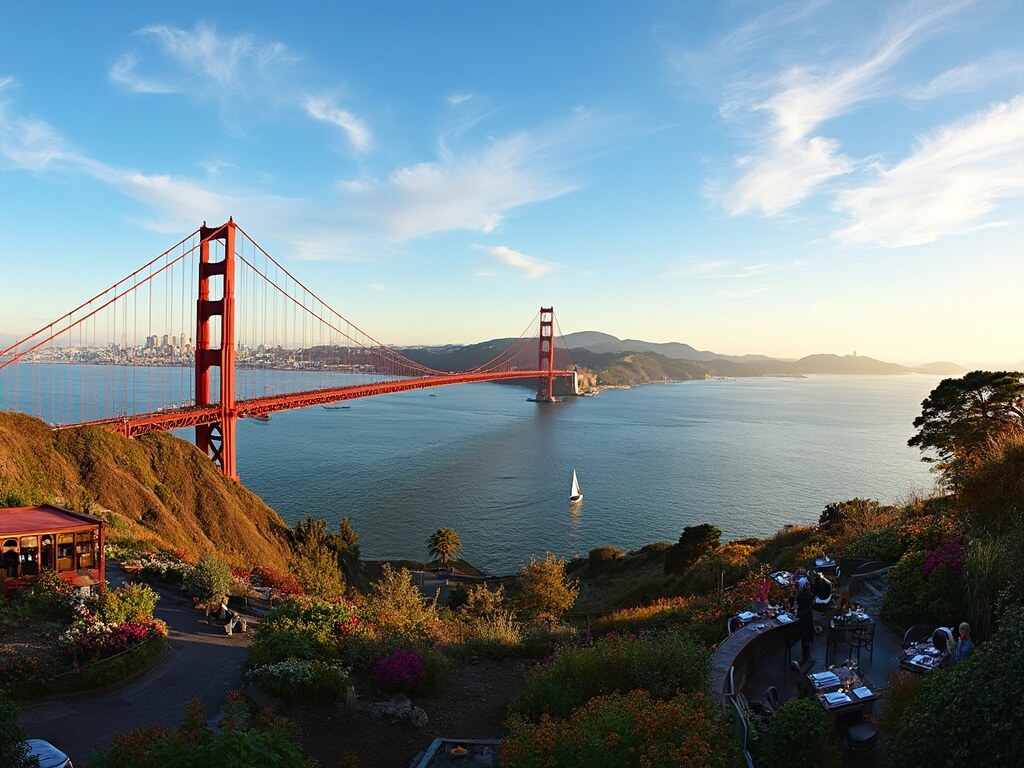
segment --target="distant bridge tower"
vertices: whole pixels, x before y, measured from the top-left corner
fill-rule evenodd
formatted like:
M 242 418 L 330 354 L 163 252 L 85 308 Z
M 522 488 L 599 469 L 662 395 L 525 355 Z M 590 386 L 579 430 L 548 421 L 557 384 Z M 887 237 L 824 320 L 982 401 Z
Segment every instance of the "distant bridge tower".
M 237 481 L 235 445 L 235 429 L 237 418 L 235 403 L 235 307 L 234 301 L 236 224 L 230 218 L 227 223 L 218 227 L 207 227 L 204 221 L 200 231 L 200 252 L 195 360 L 195 405 L 200 406 L 220 403 L 220 421 L 195 427 L 195 440 L 198 447 L 213 459 L 227 477 Z M 219 369 L 219 401 L 211 400 L 211 371 L 214 367 Z M 223 260 L 211 260 L 211 244 L 215 241 L 223 241 Z M 211 298 L 212 289 L 219 285 L 221 289 L 219 298 Z M 214 319 L 219 317 L 219 334 L 214 333 Z M 213 346 L 215 336 L 219 336 L 219 346 Z
M 538 377 L 537 402 L 554 402 L 553 380 L 554 360 L 554 308 L 540 308 L 540 322 L 538 350 L 538 363 L 537 370 L 542 371 L 547 370 L 547 377 Z

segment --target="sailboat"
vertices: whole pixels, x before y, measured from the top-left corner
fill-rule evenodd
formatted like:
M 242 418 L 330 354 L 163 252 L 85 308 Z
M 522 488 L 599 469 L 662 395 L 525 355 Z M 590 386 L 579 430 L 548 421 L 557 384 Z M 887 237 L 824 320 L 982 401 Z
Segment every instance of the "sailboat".
M 581 502 L 583 498 L 583 494 L 580 488 L 575 469 L 573 471 L 570 495 L 569 499 L 571 504 Z

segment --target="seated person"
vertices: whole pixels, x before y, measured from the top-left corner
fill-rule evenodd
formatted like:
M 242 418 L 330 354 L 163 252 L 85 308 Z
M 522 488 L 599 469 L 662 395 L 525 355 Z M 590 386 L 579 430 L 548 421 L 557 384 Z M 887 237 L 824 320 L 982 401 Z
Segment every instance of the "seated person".
M 960 638 L 956 645 L 954 656 L 954 661 L 957 663 L 968 657 L 973 650 L 974 644 L 970 636 L 970 625 L 966 622 L 962 622 L 958 628 Z
M 810 581 L 811 591 L 815 599 L 815 605 L 820 607 L 830 603 L 832 596 L 832 586 L 831 582 L 819 573 L 814 571 Z

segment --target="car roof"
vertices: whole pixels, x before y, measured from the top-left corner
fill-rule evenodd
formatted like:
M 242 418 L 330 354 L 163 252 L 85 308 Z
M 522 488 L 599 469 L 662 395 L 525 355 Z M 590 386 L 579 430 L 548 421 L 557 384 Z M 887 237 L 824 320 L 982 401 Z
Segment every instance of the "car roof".
M 62 768 L 70 762 L 68 756 L 48 742 L 41 739 L 30 739 L 25 742 L 29 749 L 29 756 L 36 756 L 39 760 L 40 768 Z

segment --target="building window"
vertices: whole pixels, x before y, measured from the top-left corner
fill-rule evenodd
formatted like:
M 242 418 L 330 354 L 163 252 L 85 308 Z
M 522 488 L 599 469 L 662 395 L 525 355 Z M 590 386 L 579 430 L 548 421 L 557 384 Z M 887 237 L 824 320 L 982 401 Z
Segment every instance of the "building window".
M 19 561 L 18 542 L 16 538 L 8 538 L 3 541 L 2 550 L 2 555 L 0 555 L 0 561 L 2 561 L 2 566 L 8 578 L 16 578 L 19 574 Z
M 41 538 L 40 561 L 39 560 L 40 569 L 47 569 L 54 570 L 55 566 L 54 559 L 54 538 L 52 534 L 44 534 Z
M 77 544 L 78 562 L 80 568 L 92 568 L 95 564 L 95 538 L 93 530 L 88 532 L 82 532 L 77 534 Z
M 67 572 L 76 570 L 74 554 L 75 543 L 74 542 L 74 534 L 57 534 L 57 572 Z
M 39 576 L 39 536 L 22 536 L 20 542 L 21 576 Z

